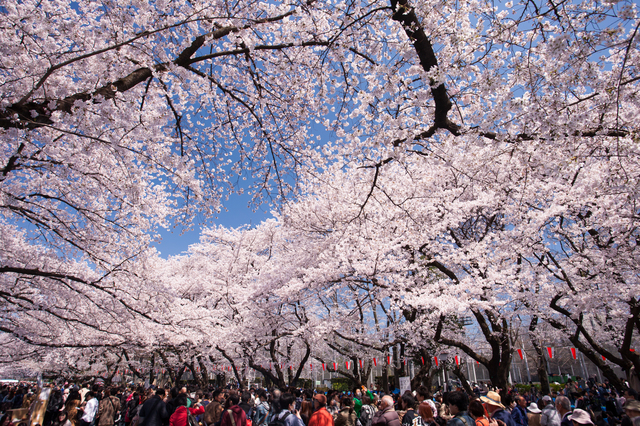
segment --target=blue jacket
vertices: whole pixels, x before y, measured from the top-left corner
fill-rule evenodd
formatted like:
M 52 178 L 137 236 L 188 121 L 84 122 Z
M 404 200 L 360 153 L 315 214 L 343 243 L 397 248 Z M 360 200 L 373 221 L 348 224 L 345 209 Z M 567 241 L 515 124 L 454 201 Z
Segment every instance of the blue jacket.
M 470 417 L 466 411 L 462 411 L 464 412 L 460 412 L 454 417 L 447 422 L 447 426 L 475 426 L 475 420 L 474 420 Z
M 497 419 L 502 420 L 506 425 L 507 426 L 516 426 L 514 421 L 509 412 L 506 411 L 502 409 L 501 409 L 493 413 L 492 413 L 491 417 Z
M 525 409 L 519 406 L 516 406 L 512 411 L 511 416 L 515 422 L 516 426 L 528 426 L 528 418 Z

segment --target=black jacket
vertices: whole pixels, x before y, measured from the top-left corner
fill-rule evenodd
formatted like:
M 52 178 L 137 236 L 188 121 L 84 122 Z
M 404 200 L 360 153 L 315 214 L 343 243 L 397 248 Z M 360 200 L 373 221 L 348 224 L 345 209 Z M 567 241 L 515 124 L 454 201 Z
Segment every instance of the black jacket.
M 141 422 L 138 426 L 161 426 L 166 423 L 169 417 L 166 405 L 162 399 L 159 396 L 155 395 L 146 400 L 140 410 L 139 415 Z

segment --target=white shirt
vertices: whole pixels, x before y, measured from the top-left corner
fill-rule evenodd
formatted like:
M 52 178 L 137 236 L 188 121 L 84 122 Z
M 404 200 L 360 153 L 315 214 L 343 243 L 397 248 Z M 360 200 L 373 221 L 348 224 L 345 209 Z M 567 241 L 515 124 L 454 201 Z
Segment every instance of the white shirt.
M 93 421 L 98 409 L 99 402 L 98 401 L 95 397 L 90 400 L 87 403 L 84 410 L 84 413 L 81 419 L 86 422 L 91 422 Z

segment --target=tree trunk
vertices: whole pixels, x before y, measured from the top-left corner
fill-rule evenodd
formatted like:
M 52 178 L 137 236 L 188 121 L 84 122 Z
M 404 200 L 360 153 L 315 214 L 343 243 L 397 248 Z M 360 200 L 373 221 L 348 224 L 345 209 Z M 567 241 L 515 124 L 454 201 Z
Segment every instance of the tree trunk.
M 452 370 L 453 372 L 460 381 L 462 385 L 463 388 L 468 395 L 474 395 L 474 393 L 468 382 L 468 381 L 461 369 L 461 364 L 459 365 L 455 365 L 453 369 Z

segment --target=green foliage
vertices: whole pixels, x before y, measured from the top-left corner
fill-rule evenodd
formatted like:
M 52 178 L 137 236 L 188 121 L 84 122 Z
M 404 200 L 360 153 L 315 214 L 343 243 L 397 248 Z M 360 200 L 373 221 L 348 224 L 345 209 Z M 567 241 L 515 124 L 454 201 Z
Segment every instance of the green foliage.
M 335 390 L 345 392 L 349 391 L 352 387 L 352 382 L 350 379 L 343 377 L 337 377 L 339 378 L 335 378 L 331 379 L 332 387 Z

